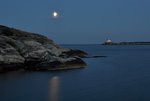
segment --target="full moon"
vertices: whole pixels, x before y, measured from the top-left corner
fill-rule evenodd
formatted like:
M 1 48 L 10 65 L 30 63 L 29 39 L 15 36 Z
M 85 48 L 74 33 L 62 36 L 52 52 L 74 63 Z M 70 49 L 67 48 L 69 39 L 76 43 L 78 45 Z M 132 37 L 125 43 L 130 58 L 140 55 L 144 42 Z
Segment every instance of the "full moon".
M 53 12 L 53 17 L 55 18 L 59 17 L 58 16 L 57 12 Z

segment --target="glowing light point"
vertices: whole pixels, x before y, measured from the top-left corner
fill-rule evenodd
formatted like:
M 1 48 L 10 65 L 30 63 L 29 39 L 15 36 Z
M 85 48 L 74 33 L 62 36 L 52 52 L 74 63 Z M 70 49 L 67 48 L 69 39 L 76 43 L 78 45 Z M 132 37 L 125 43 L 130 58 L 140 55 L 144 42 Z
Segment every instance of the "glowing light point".
M 59 17 L 58 16 L 57 12 L 53 12 L 53 17 L 55 18 Z
M 112 40 L 111 39 L 107 39 L 106 43 L 112 43 Z

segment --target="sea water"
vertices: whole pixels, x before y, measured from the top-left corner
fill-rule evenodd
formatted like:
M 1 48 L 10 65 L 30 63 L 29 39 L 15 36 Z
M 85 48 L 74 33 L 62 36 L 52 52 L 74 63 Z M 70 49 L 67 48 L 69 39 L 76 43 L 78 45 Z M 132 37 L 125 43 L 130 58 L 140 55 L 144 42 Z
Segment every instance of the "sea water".
M 108 57 L 96 58 L 84 58 L 83 60 L 87 63 L 87 67 L 78 69 L 66 70 L 60 71 L 38 72 L 15 72 L 0 74 L 0 101 L 150 101 L 150 45 L 112 45 L 108 46 L 102 45 L 61 45 L 62 47 L 67 48 L 79 49 L 85 51 L 91 56 L 106 56 Z

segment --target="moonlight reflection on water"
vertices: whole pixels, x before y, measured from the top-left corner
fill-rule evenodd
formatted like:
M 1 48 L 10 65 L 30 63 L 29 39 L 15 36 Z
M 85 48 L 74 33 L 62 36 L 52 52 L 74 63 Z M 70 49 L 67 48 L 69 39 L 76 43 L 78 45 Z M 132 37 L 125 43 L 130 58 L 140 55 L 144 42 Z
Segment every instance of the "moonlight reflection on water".
M 50 93 L 50 101 L 59 101 L 59 91 L 60 81 L 60 77 L 56 76 L 55 76 L 51 78 L 50 83 L 50 91 L 49 89 Z

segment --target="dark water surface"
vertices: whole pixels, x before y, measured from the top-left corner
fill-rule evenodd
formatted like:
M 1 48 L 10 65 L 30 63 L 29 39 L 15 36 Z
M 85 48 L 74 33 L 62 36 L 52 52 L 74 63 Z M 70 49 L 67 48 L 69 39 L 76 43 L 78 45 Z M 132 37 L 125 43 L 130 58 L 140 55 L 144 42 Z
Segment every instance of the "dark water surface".
M 83 60 L 88 64 L 86 68 L 77 69 L 61 71 L 53 72 L 14 72 L 10 73 L 0 74 L 0 101 L 150 101 L 150 45 L 145 45 L 138 46 L 140 45 L 131 46 L 133 45 L 123 46 L 113 46 L 91 45 L 62 45 L 62 47 L 67 48 L 80 49 L 84 51 L 93 56 L 97 55 L 108 56 L 104 58 L 87 58 Z

